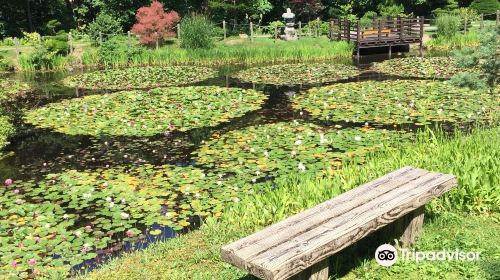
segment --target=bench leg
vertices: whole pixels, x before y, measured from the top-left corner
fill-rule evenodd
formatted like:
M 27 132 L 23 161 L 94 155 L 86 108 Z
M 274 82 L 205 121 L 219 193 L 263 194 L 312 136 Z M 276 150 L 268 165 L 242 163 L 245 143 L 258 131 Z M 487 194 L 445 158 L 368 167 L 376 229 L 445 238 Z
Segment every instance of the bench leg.
M 319 262 L 300 273 L 290 278 L 290 280 L 326 280 L 328 279 L 329 271 L 329 258 L 326 258 L 326 259 L 320 262 Z
M 394 226 L 394 233 L 396 237 L 398 237 L 403 246 L 406 247 L 410 246 L 414 244 L 417 237 L 420 233 L 422 228 L 424 217 L 424 205 L 423 207 L 418 208 L 395 221 Z

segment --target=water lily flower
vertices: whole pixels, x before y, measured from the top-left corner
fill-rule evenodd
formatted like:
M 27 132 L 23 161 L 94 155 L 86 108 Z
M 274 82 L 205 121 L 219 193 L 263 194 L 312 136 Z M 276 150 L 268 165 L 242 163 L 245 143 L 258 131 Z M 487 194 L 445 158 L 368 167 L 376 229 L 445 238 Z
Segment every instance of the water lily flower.
M 75 236 L 80 237 L 82 233 L 81 231 L 77 231 L 73 234 L 75 234 Z
M 294 143 L 294 145 L 301 145 L 302 143 L 302 141 L 300 140 L 296 140 Z
M 107 202 L 111 202 L 112 200 L 112 198 L 110 197 L 106 197 L 106 199 L 105 199 Z M 104 184 L 103 183 L 103 185 L 104 185 Z
M 195 196 L 197 198 L 201 198 L 201 194 L 200 193 L 196 193 Z
M 35 242 L 38 243 L 40 242 L 41 238 L 37 236 L 36 238 L 35 236 Z
M 120 214 L 122 219 L 128 219 L 130 215 L 124 212 L 123 212 Z
M 91 230 L 92 228 L 92 226 L 90 225 L 88 225 L 84 228 L 87 230 Z
M 355 138 L 355 141 L 361 141 L 362 139 L 362 137 L 360 136 L 355 136 L 354 140 Z
M 237 197 L 232 198 L 232 199 L 235 203 L 236 201 L 236 203 L 240 201 L 241 200 Z
M 254 153 L 256 151 L 254 150 L 256 149 L 252 148 L 251 147 L 250 152 Z
M 223 182 L 219 180 L 215 183 L 217 183 L 217 185 L 221 185 L 222 183 Z
M 13 184 L 13 180 L 9 178 L 5 180 L 4 185 L 7 186 L 7 187 L 12 185 Z
M 293 149 L 291 153 L 294 157 L 296 155 L 296 151 L 294 150 Z
M 37 262 L 37 260 L 33 258 L 31 258 L 28 262 L 29 265 L 35 265 Z
M 69 215 L 68 214 L 64 214 L 63 217 L 63 219 L 68 219 L 69 217 Z
M 109 204 L 109 208 L 113 208 L 114 206 L 114 202 L 110 202 Z
M 254 177 L 252 180 L 253 183 L 256 183 L 256 179 Z
M 90 193 L 84 193 L 83 196 L 83 198 L 90 198 L 92 194 Z
M 257 171 L 255 172 L 257 176 L 260 175 L 260 171 Z
M 132 230 L 128 230 L 127 229 L 126 234 L 128 237 L 133 237 L 134 235 L 133 231 Z
M 47 229 L 50 228 L 51 225 L 48 223 L 45 225 L 45 229 L 46 227 Z
M 303 111 L 300 111 L 299 115 L 300 113 L 301 117 L 303 115 Z
M 125 199 L 121 199 L 121 203 L 123 204 L 127 202 L 126 201 Z
M 20 199 L 16 199 L 15 203 L 18 205 L 22 204 L 24 202 Z
M 268 151 L 264 151 L 264 156 L 268 157 L 269 156 L 269 152 Z
M 303 163 L 299 163 L 298 165 L 298 169 L 302 172 L 304 172 L 306 169 L 305 165 Z
M 14 268 L 18 267 L 17 266 L 17 261 L 13 261 L 9 264 Z
M 169 129 L 174 129 L 175 126 L 171 123 L 169 123 Z
M 201 178 L 205 178 L 206 176 L 205 172 L 204 174 L 203 172 L 200 176 Z
M 43 165 L 45 168 L 47 165 L 47 163 L 44 162 Z
M 19 194 L 20 192 L 20 190 L 19 189 L 15 189 L 13 192 L 15 193 L 13 194 Z

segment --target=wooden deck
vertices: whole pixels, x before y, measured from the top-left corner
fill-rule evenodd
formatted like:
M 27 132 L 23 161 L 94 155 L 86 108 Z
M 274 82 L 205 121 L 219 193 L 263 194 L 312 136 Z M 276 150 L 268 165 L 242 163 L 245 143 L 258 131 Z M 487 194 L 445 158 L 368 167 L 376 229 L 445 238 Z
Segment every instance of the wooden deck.
M 396 17 L 398 18 L 376 18 L 371 23 L 358 21 L 353 22 L 346 20 L 335 20 L 331 23 L 336 34 L 332 34 L 336 39 L 354 43 L 356 48 L 359 57 L 359 50 L 363 48 L 382 47 L 388 47 L 400 45 L 405 45 L 419 43 L 422 50 L 422 44 L 424 21 L 424 17 L 410 18 Z

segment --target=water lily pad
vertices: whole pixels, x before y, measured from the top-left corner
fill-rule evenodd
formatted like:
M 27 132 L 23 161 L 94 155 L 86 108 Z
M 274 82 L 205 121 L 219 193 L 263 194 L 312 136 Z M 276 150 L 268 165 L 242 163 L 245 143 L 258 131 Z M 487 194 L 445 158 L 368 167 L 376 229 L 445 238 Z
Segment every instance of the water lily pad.
M 392 75 L 402 77 L 429 78 L 449 78 L 453 75 L 463 71 L 463 69 L 459 68 L 453 58 L 449 57 L 408 57 L 404 58 L 397 58 L 384 61 L 380 63 L 375 63 L 372 69 L 375 71 L 389 75 Z
M 223 135 L 214 135 L 212 140 L 205 143 L 195 152 L 197 163 L 206 165 L 215 168 L 220 172 L 236 174 L 236 176 L 242 176 L 255 182 L 270 176 L 274 177 L 297 172 L 308 172 L 327 175 L 337 169 L 342 160 L 355 158 L 361 161 L 368 152 L 373 151 L 385 144 L 394 145 L 409 140 L 411 136 L 402 132 L 365 128 L 325 129 L 312 124 L 301 124 L 297 122 L 290 123 L 278 123 L 248 127 L 244 129 L 232 131 Z
M 40 127 L 52 128 L 65 134 L 107 135 L 148 136 L 169 132 L 174 130 L 185 131 L 195 128 L 214 126 L 259 108 L 266 98 L 261 92 L 236 88 L 226 88 L 211 86 L 199 86 L 201 87 L 163 88 L 155 89 L 148 91 L 127 91 L 110 94 L 88 96 L 81 98 L 67 100 L 27 112 L 25 117 L 28 122 Z
M 30 86 L 28 84 L 21 82 L 17 80 L 7 79 L 0 79 L 0 104 L 4 101 L 9 101 L 15 98 L 20 95 L 24 94 L 30 90 Z
M 50 174 L 40 181 L 15 181 L 8 186 L 0 188 L 0 263 L 0 275 L 30 273 L 34 267 L 43 275 L 47 276 L 47 271 L 57 269 L 67 273 L 70 267 L 81 263 L 96 256 L 97 249 L 110 248 L 120 243 L 123 239 L 138 238 L 149 232 L 156 235 L 162 233 L 158 229 L 158 225 L 168 226 L 179 229 L 190 225 L 191 216 L 206 216 L 220 214 L 226 203 L 233 201 L 233 197 L 245 194 L 245 189 L 240 185 L 200 169 L 191 167 L 157 166 L 146 165 L 128 170 L 123 168 L 82 171 L 69 170 L 58 174 Z M 37 262 L 35 266 L 30 262 L 33 258 Z
M 284 64 L 252 68 L 238 72 L 234 76 L 234 77 L 246 82 L 280 85 L 315 84 L 317 84 L 331 82 L 348 78 L 360 74 L 356 66 L 330 63 L 313 63 L 311 64 Z
M 69 87 L 77 87 L 83 89 L 144 89 L 163 86 L 173 86 L 198 82 L 216 76 L 217 72 L 209 68 L 192 66 L 170 66 L 166 67 L 145 67 L 120 69 L 104 70 L 67 77 L 62 82 Z
M 399 80 L 395 81 L 369 81 L 357 83 L 348 83 L 316 88 L 310 90 L 294 99 L 294 108 L 298 110 L 306 110 L 314 117 L 336 121 L 371 122 L 381 124 L 396 124 L 413 123 L 421 125 L 430 123 L 432 121 L 457 123 L 478 122 L 492 122 L 499 117 L 495 114 L 500 111 L 500 95 L 494 95 L 484 92 L 473 91 L 466 88 L 460 88 L 449 85 L 445 82 L 432 81 Z

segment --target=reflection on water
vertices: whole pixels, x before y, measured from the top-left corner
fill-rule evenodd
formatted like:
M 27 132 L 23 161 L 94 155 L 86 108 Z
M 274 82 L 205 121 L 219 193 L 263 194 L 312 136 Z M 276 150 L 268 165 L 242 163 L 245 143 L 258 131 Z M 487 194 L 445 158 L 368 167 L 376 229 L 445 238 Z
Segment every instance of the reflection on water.
M 324 122 L 311 119 L 307 113 L 293 111 L 290 100 L 295 96 L 303 93 L 314 85 L 277 86 L 245 83 L 232 79 L 229 74 L 248 67 L 242 66 L 228 66 L 220 68 L 220 76 L 197 84 L 231 87 L 251 88 L 263 91 L 269 97 L 261 109 L 251 112 L 215 127 L 195 129 L 184 133 L 179 132 L 151 137 L 134 137 L 67 135 L 50 130 L 37 128 L 23 122 L 21 112 L 50 103 L 91 94 L 102 94 L 103 91 L 84 92 L 62 86 L 59 81 L 67 75 L 63 73 L 52 73 L 28 75 L 24 74 L 11 75 L 11 78 L 19 79 L 29 82 L 35 90 L 32 94 L 7 105 L 6 109 L 13 119 L 18 130 L 10 145 L 6 149 L 7 156 L 0 160 L 0 179 L 10 178 L 23 179 L 37 179 L 48 173 L 56 173 L 66 169 L 86 170 L 100 168 L 110 168 L 118 166 L 137 166 L 145 164 L 161 165 L 170 164 L 181 166 L 193 164 L 191 154 L 203 140 L 208 140 L 213 133 L 223 133 L 248 126 L 301 119 L 329 126 L 337 124 Z M 119 252 L 141 249 L 154 241 L 172 238 L 176 233 L 170 228 L 153 226 L 161 230 L 161 234 L 155 236 L 148 234 L 145 238 L 133 243 L 127 242 L 98 252 L 98 258 L 74 267 L 75 270 L 95 267 L 98 263 Z M 365 70 L 361 75 L 338 83 L 391 78 Z M 369 56 L 362 56 L 359 62 L 355 61 L 364 70 L 369 63 L 386 59 L 387 53 Z M 365 124 L 342 123 L 343 126 L 361 126 Z M 413 130 L 412 127 L 397 128 Z M 194 222 L 195 227 L 200 222 Z

